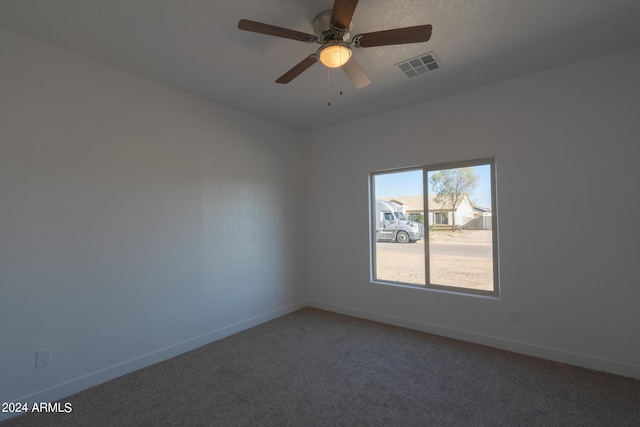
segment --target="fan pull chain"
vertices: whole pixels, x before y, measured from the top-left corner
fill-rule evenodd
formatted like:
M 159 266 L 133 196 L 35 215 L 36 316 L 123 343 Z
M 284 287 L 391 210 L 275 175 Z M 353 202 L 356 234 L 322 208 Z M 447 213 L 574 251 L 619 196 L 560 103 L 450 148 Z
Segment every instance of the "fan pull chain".
M 342 95 L 342 74 L 344 73 L 339 73 L 339 93 L 341 97 Z M 342 63 L 342 50 L 340 50 L 340 63 Z
M 327 106 L 331 106 L 331 101 L 330 74 L 330 68 L 327 67 L 327 97 L 328 103 L 327 101 Z

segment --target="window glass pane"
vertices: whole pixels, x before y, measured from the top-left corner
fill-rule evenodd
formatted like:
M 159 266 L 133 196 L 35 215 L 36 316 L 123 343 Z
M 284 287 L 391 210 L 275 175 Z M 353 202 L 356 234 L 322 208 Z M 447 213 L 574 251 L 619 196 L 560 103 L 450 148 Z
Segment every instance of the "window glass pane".
M 492 225 L 492 216 L 491 165 L 482 165 L 428 171 L 428 219 L 430 284 L 490 291 L 494 290 L 494 271 Z
M 412 170 L 394 173 L 386 173 L 374 175 L 374 186 L 375 192 L 372 206 L 373 214 L 373 221 L 375 246 L 374 259 L 374 279 L 386 281 L 425 285 L 425 271 L 423 187 L 423 170 Z

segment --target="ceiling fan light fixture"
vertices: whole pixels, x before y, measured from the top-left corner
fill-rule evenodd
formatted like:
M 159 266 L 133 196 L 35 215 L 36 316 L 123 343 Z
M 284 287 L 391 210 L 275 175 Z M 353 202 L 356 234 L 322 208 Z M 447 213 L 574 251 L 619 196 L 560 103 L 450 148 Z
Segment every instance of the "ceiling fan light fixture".
M 347 45 L 343 43 L 332 43 L 324 46 L 319 49 L 318 56 L 321 63 L 327 67 L 332 68 L 337 68 L 343 66 L 351 57 L 351 51 Z
M 432 25 L 428 24 L 397 28 L 358 34 L 351 38 L 352 18 L 359 0 L 334 0 L 332 8 L 320 12 L 315 18 L 313 22 L 314 35 L 265 23 L 243 19 L 238 22 L 238 29 L 308 43 L 317 43 L 321 46 L 313 53 L 305 58 L 275 81 L 280 84 L 287 84 L 317 62 L 328 68 L 341 68 L 357 89 L 370 85 L 371 81 L 352 55 L 352 47 L 364 48 L 426 42 L 430 39 L 432 31 Z

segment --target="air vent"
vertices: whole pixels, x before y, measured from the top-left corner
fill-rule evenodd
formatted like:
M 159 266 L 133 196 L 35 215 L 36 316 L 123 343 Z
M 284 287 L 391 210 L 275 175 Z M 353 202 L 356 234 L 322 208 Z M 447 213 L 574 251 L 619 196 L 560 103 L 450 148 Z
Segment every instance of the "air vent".
M 434 53 L 435 52 L 429 52 L 401 62 L 393 65 L 398 67 L 407 77 L 412 77 L 434 71 L 442 67 L 441 65 Z

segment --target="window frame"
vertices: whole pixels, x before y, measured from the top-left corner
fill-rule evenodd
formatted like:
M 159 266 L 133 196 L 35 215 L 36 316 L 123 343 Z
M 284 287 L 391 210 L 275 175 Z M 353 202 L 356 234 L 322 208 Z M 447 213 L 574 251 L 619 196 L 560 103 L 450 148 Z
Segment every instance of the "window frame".
M 498 219 L 497 198 L 496 165 L 495 157 L 484 158 L 435 164 L 423 165 L 381 170 L 369 173 L 370 247 L 370 279 L 372 283 L 409 287 L 419 289 L 443 291 L 457 294 L 481 296 L 498 298 L 500 294 L 498 235 Z M 428 180 L 430 172 L 448 169 L 479 166 L 490 166 L 491 205 L 492 215 L 491 219 L 492 229 L 492 248 L 493 290 L 487 290 L 473 289 L 456 286 L 434 284 L 430 283 L 430 268 L 429 227 L 429 184 Z M 423 188 L 424 246 L 425 285 L 387 280 L 377 278 L 376 204 L 375 176 L 413 171 L 422 170 Z

